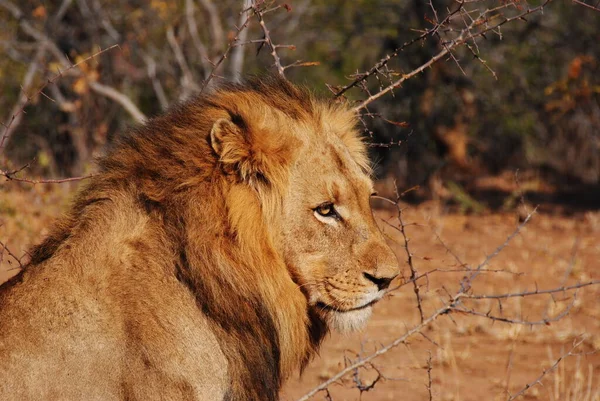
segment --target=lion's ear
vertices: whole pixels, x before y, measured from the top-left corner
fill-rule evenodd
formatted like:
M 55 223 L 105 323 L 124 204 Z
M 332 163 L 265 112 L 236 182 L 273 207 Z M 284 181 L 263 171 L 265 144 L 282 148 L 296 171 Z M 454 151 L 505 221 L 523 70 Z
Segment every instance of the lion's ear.
M 222 118 L 214 122 L 210 135 L 211 146 L 215 152 L 219 157 L 219 161 L 227 165 L 238 163 L 249 156 L 249 146 L 240 128 L 230 120 Z
M 250 183 L 263 182 L 273 176 L 273 172 L 274 168 L 273 163 L 278 163 L 277 157 L 269 157 L 267 149 L 263 148 L 263 143 L 257 138 L 252 139 L 252 134 L 244 122 L 239 125 L 228 119 L 223 118 L 215 121 L 211 130 L 210 137 L 211 146 L 217 155 L 225 171 L 230 174 L 237 174 L 244 181 Z
M 255 131 L 244 121 L 240 119 L 240 123 L 236 125 L 236 120 L 222 118 L 215 121 L 210 133 L 210 143 L 225 171 L 229 174 L 236 174 L 244 181 L 252 185 L 270 184 L 281 188 L 286 175 L 286 167 L 292 157 L 293 146 L 298 141 L 291 139 L 287 139 L 276 131 L 263 130 Z

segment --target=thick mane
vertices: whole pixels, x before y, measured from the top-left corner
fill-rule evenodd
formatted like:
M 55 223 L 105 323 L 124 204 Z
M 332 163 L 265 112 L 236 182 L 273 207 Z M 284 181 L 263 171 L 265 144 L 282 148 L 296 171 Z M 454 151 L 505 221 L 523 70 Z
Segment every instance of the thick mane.
M 281 194 L 288 189 L 289 171 L 298 149 L 314 132 L 335 131 L 345 144 L 356 163 L 365 171 L 370 170 L 365 147 L 355 129 L 355 115 L 343 105 L 318 101 L 308 92 L 275 78 L 253 79 L 246 84 L 229 84 L 178 106 L 120 139 L 100 162 L 100 172 L 79 195 L 69 216 L 56 226 L 48 238 L 32 250 L 31 269 L 49 259 L 69 241 L 92 225 L 111 224 L 111 219 L 119 218 L 114 205 L 128 204 L 131 209 L 118 211 L 142 216 L 157 243 L 165 244 L 166 254 L 157 254 L 143 239 L 135 244 L 133 254 L 160 264 L 167 274 L 175 277 L 195 298 L 197 306 L 209 320 L 227 360 L 231 386 L 227 394 L 231 400 L 276 399 L 282 380 L 307 362 L 318 346 L 325 333 L 324 323 L 315 316 L 309 316 L 306 299 L 293 280 L 276 248 L 279 232 L 276 216 L 280 206 Z

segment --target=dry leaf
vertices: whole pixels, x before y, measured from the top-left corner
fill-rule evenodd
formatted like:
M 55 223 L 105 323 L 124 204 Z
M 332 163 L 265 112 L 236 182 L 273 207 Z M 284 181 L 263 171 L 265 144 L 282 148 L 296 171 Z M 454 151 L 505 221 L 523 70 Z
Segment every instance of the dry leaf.
M 81 77 L 76 80 L 73 84 L 72 88 L 75 93 L 82 95 L 88 92 L 89 88 L 86 77 Z
M 41 5 L 37 7 L 32 11 L 32 15 L 33 17 L 38 19 L 42 19 L 46 18 L 47 14 L 46 9 L 43 5 Z

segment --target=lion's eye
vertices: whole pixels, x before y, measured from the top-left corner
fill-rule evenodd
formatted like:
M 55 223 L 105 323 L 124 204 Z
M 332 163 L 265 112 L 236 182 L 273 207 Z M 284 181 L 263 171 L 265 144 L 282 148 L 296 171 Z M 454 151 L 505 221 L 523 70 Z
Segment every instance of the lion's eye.
M 327 217 L 333 217 L 337 218 L 338 216 L 333 204 L 331 203 L 326 203 L 321 205 L 314 209 L 320 216 Z

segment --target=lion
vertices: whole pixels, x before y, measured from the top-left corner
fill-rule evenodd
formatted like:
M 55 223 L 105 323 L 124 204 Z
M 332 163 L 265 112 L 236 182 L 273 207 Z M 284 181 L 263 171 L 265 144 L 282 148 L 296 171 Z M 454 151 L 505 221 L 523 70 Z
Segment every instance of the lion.
M 254 78 L 243 84 L 228 84 L 178 106 L 121 137 L 99 162 L 99 172 L 77 196 L 69 213 L 54 226 L 49 236 L 31 251 L 31 261 L 22 272 L 0 287 L 0 399 L 43 400 L 277 400 L 283 381 L 306 365 L 330 328 L 344 332 L 361 328 L 399 271 L 398 262 L 374 220 L 369 201 L 374 192 L 366 146 L 356 127 L 356 115 L 344 104 L 325 101 L 279 78 Z

